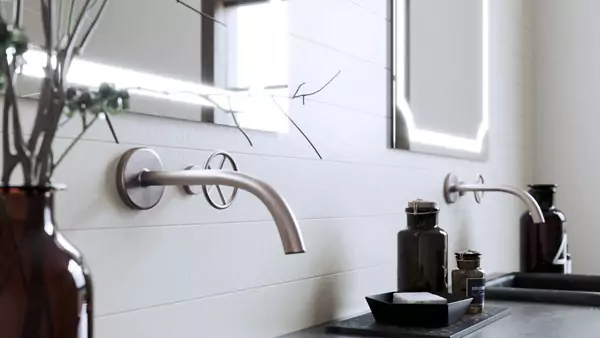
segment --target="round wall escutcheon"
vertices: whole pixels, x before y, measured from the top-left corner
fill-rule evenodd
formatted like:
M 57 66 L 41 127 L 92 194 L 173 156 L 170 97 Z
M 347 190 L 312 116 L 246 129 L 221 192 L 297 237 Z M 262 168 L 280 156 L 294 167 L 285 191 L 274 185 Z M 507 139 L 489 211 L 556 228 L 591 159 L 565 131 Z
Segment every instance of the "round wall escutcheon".
M 448 204 L 452 204 L 456 202 L 459 198 L 460 197 L 460 193 L 458 192 L 453 190 L 453 187 L 459 184 L 460 182 L 457 176 L 451 173 L 448 173 L 444 181 L 444 196 L 445 200 Z
M 117 190 L 123 202 L 133 209 L 144 210 L 150 209 L 157 205 L 163 195 L 165 188 L 164 186 L 143 186 L 140 181 L 140 174 L 145 171 L 163 171 L 163 166 L 159 156 L 154 150 L 147 148 L 135 148 L 127 151 L 120 159 L 117 168 Z

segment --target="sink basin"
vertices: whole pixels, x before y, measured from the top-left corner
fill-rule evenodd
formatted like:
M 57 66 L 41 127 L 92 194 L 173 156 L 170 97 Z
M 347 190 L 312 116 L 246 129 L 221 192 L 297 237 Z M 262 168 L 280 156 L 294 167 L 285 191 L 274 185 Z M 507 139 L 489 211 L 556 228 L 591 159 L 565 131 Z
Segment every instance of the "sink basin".
M 600 276 L 580 275 L 568 275 L 544 273 L 512 273 L 490 278 L 486 283 L 486 299 L 495 300 L 509 300 L 514 301 L 537 302 L 577 305 L 596 306 L 600 306 Z

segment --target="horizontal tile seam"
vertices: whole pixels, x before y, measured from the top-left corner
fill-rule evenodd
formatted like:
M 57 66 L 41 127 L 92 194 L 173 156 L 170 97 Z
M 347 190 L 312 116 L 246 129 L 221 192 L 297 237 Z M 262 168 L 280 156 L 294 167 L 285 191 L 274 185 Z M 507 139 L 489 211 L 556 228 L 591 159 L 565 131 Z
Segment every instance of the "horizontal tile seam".
M 375 269 L 394 265 L 390 262 L 389 262 L 348 270 L 342 272 L 338 272 L 306 277 L 288 281 L 284 281 L 271 284 L 241 289 L 233 291 L 191 298 L 184 300 L 162 303 L 140 308 L 132 309 L 99 315 L 94 318 L 97 319 L 101 319 L 134 313 L 157 308 L 172 306 L 215 298 L 220 298 L 240 293 L 250 292 L 265 289 L 278 287 L 286 285 L 295 284 L 315 280 L 322 279 L 349 274 L 366 270 Z
M 319 159 L 309 155 L 305 157 L 280 155 L 276 154 L 255 153 L 236 150 L 229 150 L 228 152 L 233 155 L 252 156 L 266 158 L 295 160 L 302 161 L 308 161 L 320 163 L 331 163 L 349 165 L 356 165 L 370 167 L 377 167 L 400 168 L 418 170 L 427 170 L 431 168 L 423 166 L 424 167 L 412 166 L 407 164 L 401 165 L 388 164 L 380 163 L 364 162 L 345 160 Z M 123 145 L 135 147 L 148 147 L 187 151 L 214 152 L 215 148 L 196 148 L 177 146 L 131 142 L 120 142 L 119 145 L 123 146 Z M 107 139 L 100 139 L 82 138 L 80 142 L 85 142 L 107 144 L 114 144 L 114 142 Z M 73 137 L 61 136 L 56 136 L 56 139 L 69 140 L 75 139 Z M 414 153 L 419 155 L 438 156 L 419 153 Z M 398 150 L 387 148 L 389 150 L 398 151 L 400 152 L 405 150 Z M 384 147 L 387 145 L 383 144 L 381 145 Z
M 161 224 L 148 225 L 126 226 L 110 226 L 104 227 L 100 226 L 84 229 L 64 228 L 60 228 L 61 233 L 71 233 L 89 231 L 105 231 L 131 229 L 142 229 L 165 228 L 175 228 L 215 226 L 251 224 L 270 223 L 275 222 L 271 219 L 262 219 L 260 220 L 236 221 L 213 221 L 203 222 L 183 223 Z M 296 218 L 300 221 L 317 221 L 340 220 L 368 219 L 373 218 L 379 218 L 405 215 L 405 213 L 390 213 L 380 214 L 364 215 L 342 216 Z
M 431 166 L 417 166 L 405 163 L 401 165 L 393 164 L 366 162 L 339 159 L 335 160 L 329 159 L 318 159 L 314 157 L 287 156 L 278 154 L 258 153 L 246 152 L 238 150 L 230 150 L 229 153 L 233 155 L 252 156 L 266 158 L 295 160 L 302 161 L 308 161 L 320 163 L 332 163 L 348 165 L 353 165 L 369 167 L 392 168 L 401 168 L 405 169 L 426 171 L 431 170 Z M 441 155 L 417 152 L 409 152 L 405 150 L 389 148 L 387 144 L 382 144 L 388 151 L 401 153 L 401 152 L 413 154 L 415 156 L 422 156 L 430 160 L 434 159 L 454 161 L 459 161 L 468 164 L 485 164 L 485 162 L 475 160 L 440 156 Z M 211 152 L 216 150 L 213 148 L 196 148 L 155 144 L 145 144 L 133 142 L 121 142 L 120 145 L 129 145 L 133 147 L 137 147 L 141 146 L 148 147 L 188 151 Z M 81 142 L 99 143 L 106 144 L 114 144 L 114 142 L 107 139 L 102 139 L 82 138 Z M 512 144 L 502 148 L 519 151 L 524 150 L 528 151 L 533 149 L 525 145 L 516 145 Z M 56 136 L 56 139 L 69 140 L 75 139 L 73 137 L 63 136 Z M 387 156 L 390 154 L 384 154 Z
M 418 166 L 407 164 L 393 164 L 353 161 L 355 160 L 344 160 L 340 159 L 334 160 L 326 158 L 322 160 L 307 156 L 290 156 L 275 154 L 246 152 L 238 150 L 228 151 L 234 155 L 252 156 L 265 158 L 282 159 L 328 163 L 333 163 L 349 165 L 355 165 L 373 167 L 401 168 L 406 169 L 426 171 L 432 169 L 427 166 Z M 168 149 L 182 150 L 187 151 L 200 151 L 211 152 L 215 150 L 214 148 L 171 146 L 171 145 L 130 142 L 121 142 L 120 145 L 129 145 L 133 147 L 137 147 L 141 146 Z M 471 164 L 486 163 L 469 159 L 442 157 L 438 155 L 418 152 L 413 152 L 412 154 L 426 157 L 428 159 L 437 158 L 441 160 L 447 159 L 451 161 L 461 161 L 467 164 Z M 507 149 L 522 151 L 533 151 L 532 145 L 520 144 L 511 144 L 504 147 Z M 96 138 L 87 138 L 83 137 L 80 142 L 98 143 L 105 144 L 114 144 L 112 140 Z M 55 139 L 66 140 L 72 140 L 75 138 L 70 136 L 57 135 Z M 387 150 L 400 153 L 407 151 L 390 148 L 384 144 Z M 389 117 L 379 116 L 388 120 L 392 120 Z M 374 117 L 379 115 L 367 114 Z M 155 116 L 152 118 L 161 118 Z M 24 135 L 28 135 L 26 132 Z

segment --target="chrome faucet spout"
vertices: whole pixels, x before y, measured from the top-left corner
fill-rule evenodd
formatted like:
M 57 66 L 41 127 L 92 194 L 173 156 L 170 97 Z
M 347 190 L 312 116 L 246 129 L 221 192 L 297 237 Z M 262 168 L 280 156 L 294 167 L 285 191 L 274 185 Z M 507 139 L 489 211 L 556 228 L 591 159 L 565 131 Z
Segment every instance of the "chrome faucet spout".
M 239 172 L 220 170 L 184 170 L 182 171 L 152 171 L 140 173 L 139 178 L 141 186 L 182 186 L 187 185 L 191 186 L 198 185 L 225 185 L 238 188 L 249 192 L 261 200 L 268 210 L 273 218 L 277 227 L 286 254 L 305 253 L 305 247 L 298 223 L 291 209 L 285 200 L 276 190 L 266 183 L 251 176 Z
M 526 206 L 532 218 L 535 223 L 546 223 L 540 207 L 536 200 L 527 192 L 524 190 L 516 187 L 505 185 L 496 186 L 485 184 L 466 184 L 458 180 L 456 176 L 452 174 L 447 174 L 444 185 L 444 194 L 445 198 L 448 203 L 453 203 L 461 196 L 468 192 L 499 192 L 511 194 L 519 198 Z
M 501 192 L 513 195 L 521 199 L 529 211 L 534 222 L 537 223 L 546 223 L 540 207 L 536 200 L 527 192 L 521 189 L 511 186 L 504 185 L 502 186 L 496 186 L 473 184 L 464 184 L 455 186 L 454 191 L 461 193 L 468 192 Z

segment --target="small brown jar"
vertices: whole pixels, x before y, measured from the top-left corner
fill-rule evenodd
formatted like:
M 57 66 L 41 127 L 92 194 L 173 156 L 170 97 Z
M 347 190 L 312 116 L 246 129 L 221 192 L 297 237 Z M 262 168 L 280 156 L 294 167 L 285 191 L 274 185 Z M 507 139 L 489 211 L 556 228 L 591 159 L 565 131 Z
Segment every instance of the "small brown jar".
M 467 251 L 455 253 L 458 268 L 452 271 L 452 286 L 453 294 L 462 295 L 474 298 L 468 310 L 468 314 L 478 314 L 483 312 L 485 300 L 485 271 L 480 267 L 481 253 L 471 250 L 467 250 Z

